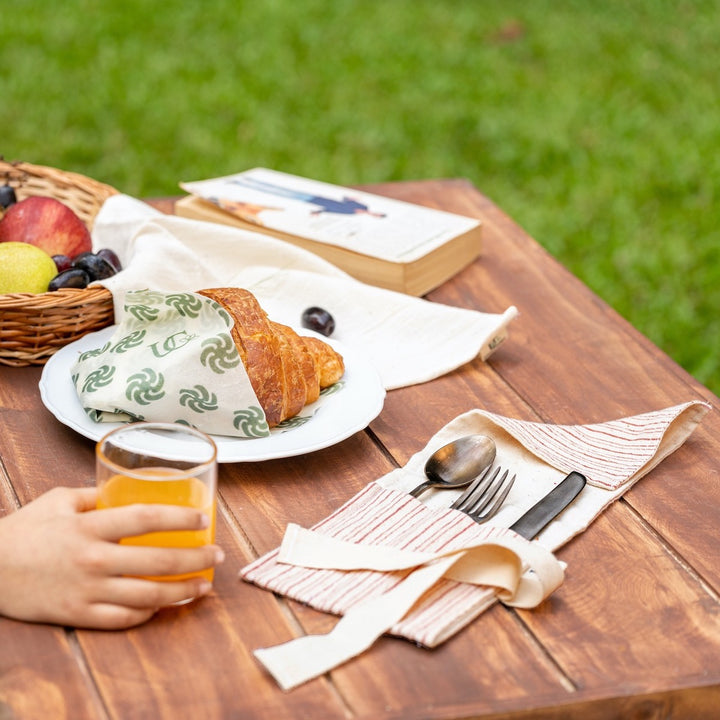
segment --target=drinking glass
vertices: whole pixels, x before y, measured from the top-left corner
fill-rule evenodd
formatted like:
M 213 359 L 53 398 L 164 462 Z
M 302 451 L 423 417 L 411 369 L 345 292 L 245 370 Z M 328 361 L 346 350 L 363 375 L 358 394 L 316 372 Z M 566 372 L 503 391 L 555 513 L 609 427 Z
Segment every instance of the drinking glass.
M 96 445 L 96 479 L 98 490 L 98 509 L 109 508 L 138 503 L 181 505 L 201 509 L 210 519 L 209 527 L 201 530 L 186 530 L 153 532 L 121 539 L 120 544 L 165 547 L 196 547 L 214 543 L 217 471 L 217 451 L 215 443 L 207 434 L 182 424 L 138 422 L 122 426 L 106 434 Z M 199 572 L 150 578 L 156 580 L 177 580 L 202 576 L 212 583 L 213 567 Z

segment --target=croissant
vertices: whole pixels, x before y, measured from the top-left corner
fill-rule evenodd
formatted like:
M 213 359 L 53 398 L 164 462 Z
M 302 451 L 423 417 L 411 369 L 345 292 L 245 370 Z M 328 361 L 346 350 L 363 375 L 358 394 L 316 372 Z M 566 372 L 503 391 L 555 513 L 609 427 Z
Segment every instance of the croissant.
M 343 357 L 328 344 L 317 338 L 300 336 L 290 327 L 271 321 L 252 293 L 242 288 L 212 288 L 198 291 L 202 295 L 212 299 L 224 308 L 234 320 L 231 335 L 246 369 L 250 382 L 264 412 L 269 427 L 274 427 L 284 420 L 295 416 L 308 404 L 318 399 L 320 390 L 337 382 L 344 373 Z

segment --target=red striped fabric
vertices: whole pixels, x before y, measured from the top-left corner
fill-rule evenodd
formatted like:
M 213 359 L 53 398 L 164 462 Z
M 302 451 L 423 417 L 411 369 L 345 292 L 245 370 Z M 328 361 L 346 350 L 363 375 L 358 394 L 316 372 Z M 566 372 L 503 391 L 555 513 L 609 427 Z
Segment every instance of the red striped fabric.
M 615 490 L 641 470 L 655 456 L 664 437 L 673 421 L 694 405 L 698 406 L 697 413 L 704 415 L 708 408 L 702 404 L 693 402 L 643 414 L 598 424 L 580 425 L 554 425 L 516 420 L 482 411 L 478 412 L 502 427 L 528 450 L 554 467 L 563 471 L 579 470 L 585 475 L 589 483 L 598 487 Z
M 488 536 L 488 526 L 479 525 L 461 512 L 448 509 L 431 509 L 405 493 L 380 487 L 376 482 L 369 485 L 333 514 L 315 526 L 314 530 L 344 541 L 387 546 L 416 551 L 435 552 L 462 547 Z M 241 574 L 243 579 L 326 612 L 341 615 L 354 604 L 386 592 L 395 586 L 406 576 L 407 572 L 395 572 L 316 570 L 277 563 L 277 549 L 245 567 Z M 431 591 L 391 632 L 428 647 L 436 645 L 485 610 L 495 599 L 494 590 L 487 589 L 443 579 Z

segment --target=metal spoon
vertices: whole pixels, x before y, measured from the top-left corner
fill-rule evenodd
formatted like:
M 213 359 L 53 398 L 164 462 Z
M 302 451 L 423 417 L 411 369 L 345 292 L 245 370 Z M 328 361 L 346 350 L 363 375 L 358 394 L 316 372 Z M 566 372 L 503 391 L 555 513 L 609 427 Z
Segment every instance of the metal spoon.
M 462 437 L 440 448 L 427 460 L 424 470 L 428 479 L 409 492 L 411 496 L 416 497 L 431 487 L 448 489 L 466 486 L 494 461 L 496 450 L 495 444 L 491 438 L 483 435 L 476 434 Z

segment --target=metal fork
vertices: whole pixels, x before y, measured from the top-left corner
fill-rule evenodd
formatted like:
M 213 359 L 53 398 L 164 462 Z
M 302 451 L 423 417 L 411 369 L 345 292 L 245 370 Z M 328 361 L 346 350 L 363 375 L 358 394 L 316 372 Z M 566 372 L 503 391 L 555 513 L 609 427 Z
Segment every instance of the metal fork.
M 510 471 L 506 470 L 501 474 L 502 469 L 499 465 L 491 475 L 489 468 L 478 476 L 467 489 L 450 507 L 461 511 L 465 513 L 478 523 L 483 523 L 497 513 L 508 494 L 517 476 L 508 477 Z

